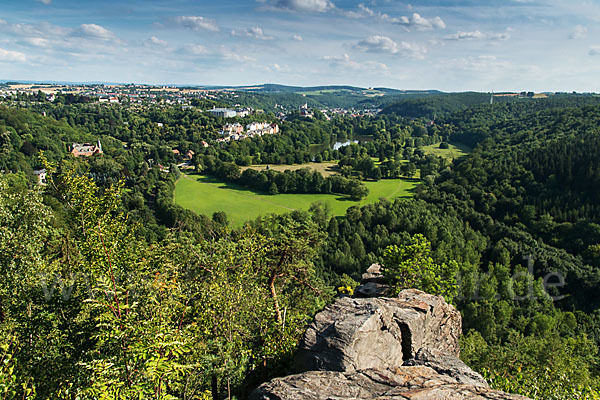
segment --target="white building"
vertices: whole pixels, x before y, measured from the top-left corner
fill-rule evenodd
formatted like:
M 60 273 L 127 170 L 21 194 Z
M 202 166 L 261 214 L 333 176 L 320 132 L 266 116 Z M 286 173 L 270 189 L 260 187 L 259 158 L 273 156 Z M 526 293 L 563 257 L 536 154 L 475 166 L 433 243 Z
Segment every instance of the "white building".
M 238 113 L 234 110 L 222 108 L 215 108 L 207 111 L 209 112 L 215 116 L 220 117 L 228 118 L 231 117 L 235 117 Z

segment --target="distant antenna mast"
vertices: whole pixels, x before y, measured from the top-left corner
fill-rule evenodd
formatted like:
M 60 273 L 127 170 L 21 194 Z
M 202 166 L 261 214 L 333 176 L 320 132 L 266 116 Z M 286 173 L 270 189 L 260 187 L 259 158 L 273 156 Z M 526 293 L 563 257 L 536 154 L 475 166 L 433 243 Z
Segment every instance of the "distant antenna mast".
M 493 100 L 494 102 L 494 94 L 493 89 L 491 94 L 490 101 L 490 105 L 493 105 L 494 104 Z

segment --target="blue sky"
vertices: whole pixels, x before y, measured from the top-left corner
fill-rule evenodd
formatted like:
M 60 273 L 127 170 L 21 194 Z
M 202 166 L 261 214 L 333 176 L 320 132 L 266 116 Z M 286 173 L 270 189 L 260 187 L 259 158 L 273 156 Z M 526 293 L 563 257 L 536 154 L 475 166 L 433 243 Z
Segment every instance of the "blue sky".
M 118 0 L 89 1 L 83 0 L 2 0 L 0 7 L 0 79 L 34 80 L 131 82 L 157 84 L 241 85 L 264 83 L 276 83 L 307 86 L 329 84 L 343 84 L 370 87 L 383 86 L 402 89 L 422 89 L 494 91 L 600 91 L 600 0 L 429 0 L 409 2 L 390 0 L 216 0 Z

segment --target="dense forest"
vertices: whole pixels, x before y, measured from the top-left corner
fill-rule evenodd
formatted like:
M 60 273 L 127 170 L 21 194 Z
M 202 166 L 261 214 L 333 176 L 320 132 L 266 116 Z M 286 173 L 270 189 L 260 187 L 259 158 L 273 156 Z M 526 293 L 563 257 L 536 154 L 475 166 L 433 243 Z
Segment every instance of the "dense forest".
M 8 398 L 131 398 L 134 393 L 153 398 L 243 398 L 256 384 L 289 371 L 291 354 L 312 315 L 335 297 L 337 288 L 352 288 L 370 263 L 381 263 L 390 270 L 411 264 L 397 254 L 412 254 L 440 266 L 432 280 L 399 281 L 399 285 L 418 286 L 452 301 L 463 314 L 462 358 L 496 388 L 540 399 L 592 399 L 600 397 L 600 299 L 597 288 L 600 283 L 600 104 L 595 96 L 557 95 L 546 98 L 507 98 L 489 105 L 489 95 L 468 93 L 452 95 L 435 94 L 388 105 L 378 116 L 357 118 L 338 116 L 329 120 L 317 111 L 311 120 L 293 112 L 282 122 L 270 113 L 225 120 L 194 109 L 104 107 L 82 100 L 52 103 L 32 97 L 0 106 L 0 269 L 5 278 L 0 284 L 0 394 Z M 419 176 L 421 183 L 412 199 L 382 199 L 375 204 L 350 208 L 344 217 L 331 217 L 323 204 L 281 216 L 267 215 L 238 228 L 228 226 L 226 213 L 200 216 L 173 204 L 173 191 L 182 161 L 173 150 L 196 153 L 189 167 L 269 193 L 338 192 L 360 197 L 342 184 L 360 187 L 361 181 Z M 261 120 L 281 124 L 281 133 L 226 143 L 217 142 L 222 123 Z M 341 173 L 330 178 L 302 169 L 292 173 L 240 171 L 240 167 L 258 163 L 289 164 L 335 160 Z M 473 148 L 471 154 L 452 161 L 426 153 L 422 146 L 440 143 L 462 143 Z M 91 142 L 101 141 L 104 154 L 83 159 L 68 155 L 72 142 Z M 44 167 L 49 172 L 49 184 L 40 188 L 32 171 Z M 332 143 L 356 139 L 355 143 L 333 150 Z M 419 255 L 403 250 L 420 246 Z M 244 94 L 259 99 L 270 94 Z

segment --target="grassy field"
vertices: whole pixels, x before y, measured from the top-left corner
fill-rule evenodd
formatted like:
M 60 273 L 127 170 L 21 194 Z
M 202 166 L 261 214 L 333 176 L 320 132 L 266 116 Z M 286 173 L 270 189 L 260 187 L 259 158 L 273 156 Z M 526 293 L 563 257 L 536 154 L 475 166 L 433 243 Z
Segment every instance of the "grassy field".
M 318 163 L 312 162 L 310 163 L 289 165 L 285 164 L 281 165 L 275 165 L 269 164 L 269 168 L 273 170 L 282 172 L 286 170 L 295 170 L 308 167 L 321 173 L 325 177 L 338 173 L 338 166 L 336 162 L 326 162 Z M 261 165 L 256 165 L 241 167 L 242 172 L 247 169 L 265 170 L 267 165 L 263 164 Z
M 387 180 L 382 180 L 378 182 L 365 182 L 370 192 L 368 197 L 359 202 L 352 201 L 342 195 L 326 194 L 287 194 L 269 195 L 251 190 L 232 184 L 223 182 L 211 177 L 202 175 L 185 175 L 177 182 L 174 194 L 175 202 L 181 206 L 197 213 L 210 216 L 217 211 L 225 211 L 234 226 L 241 226 L 245 221 L 254 219 L 260 215 L 271 213 L 283 213 L 295 210 L 307 210 L 311 204 L 317 201 L 328 204 L 333 215 L 344 215 L 349 206 L 366 204 L 375 202 L 382 197 L 390 199 L 400 197 L 410 197 L 418 181 L 401 179 Z
M 450 160 L 457 158 L 470 153 L 472 149 L 465 145 L 459 143 L 449 144 L 449 149 L 439 149 L 439 143 L 437 144 L 421 147 L 427 154 L 431 154 L 443 157 Z

